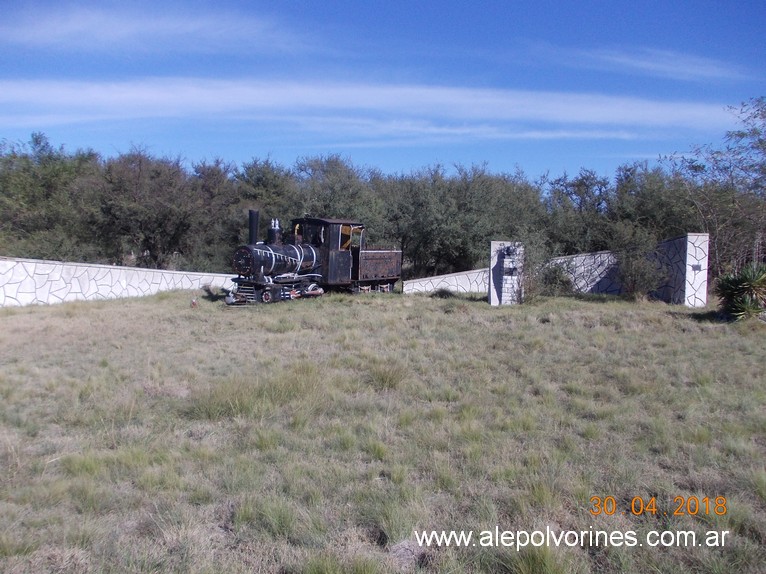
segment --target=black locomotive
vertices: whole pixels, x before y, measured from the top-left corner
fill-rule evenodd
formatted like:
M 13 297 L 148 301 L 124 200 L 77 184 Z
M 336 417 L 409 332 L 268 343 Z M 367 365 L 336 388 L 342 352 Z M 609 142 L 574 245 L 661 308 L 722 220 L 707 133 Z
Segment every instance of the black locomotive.
M 401 275 L 402 251 L 370 249 L 366 245 L 364 224 L 349 220 L 306 217 L 292 220 L 288 230 L 282 230 L 278 219 L 271 220 L 266 242 L 258 241 L 259 212 L 250 210 L 249 215 L 249 243 L 234 250 L 233 267 L 238 276 L 232 279 L 236 286 L 225 299 L 228 305 L 243 305 L 253 303 L 266 303 L 321 295 L 327 290 L 344 290 L 352 292 L 391 291 Z

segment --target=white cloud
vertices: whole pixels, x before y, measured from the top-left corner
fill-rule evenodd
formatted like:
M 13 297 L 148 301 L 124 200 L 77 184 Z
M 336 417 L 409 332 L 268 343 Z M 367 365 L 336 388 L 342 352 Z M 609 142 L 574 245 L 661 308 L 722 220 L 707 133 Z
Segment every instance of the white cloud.
M 637 74 L 686 81 L 739 80 L 747 78 L 747 74 L 739 66 L 715 59 L 696 56 L 675 51 L 650 48 L 637 48 L 632 50 L 616 49 L 577 50 L 570 53 L 569 61 L 578 65 L 628 74 Z
M 486 89 L 417 85 L 347 83 L 271 82 L 251 80 L 221 80 L 186 78 L 150 78 L 130 81 L 102 82 L 36 80 L 0 80 L 0 105 L 4 110 L 0 127 L 44 129 L 46 125 L 145 119 L 174 119 L 188 121 L 254 122 L 269 126 L 280 125 L 287 129 L 301 129 L 341 139 L 418 138 L 446 140 L 481 139 L 632 139 L 648 132 L 659 133 L 683 130 L 724 131 L 731 128 L 732 119 L 723 105 L 680 101 L 664 101 L 597 94 Z
M 135 52 L 168 50 L 192 53 L 208 51 L 225 52 L 240 52 L 244 49 L 274 52 L 293 52 L 305 47 L 307 39 L 299 37 L 267 17 L 255 17 L 234 12 L 187 10 L 169 10 L 153 5 L 129 4 L 125 7 L 105 9 L 100 7 L 69 7 L 57 8 L 50 6 L 35 11 L 31 9 L 7 13 L 0 25 L 0 42 L 32 48 L 53 49 L 60 51 L 79 51 L 128 50 Z

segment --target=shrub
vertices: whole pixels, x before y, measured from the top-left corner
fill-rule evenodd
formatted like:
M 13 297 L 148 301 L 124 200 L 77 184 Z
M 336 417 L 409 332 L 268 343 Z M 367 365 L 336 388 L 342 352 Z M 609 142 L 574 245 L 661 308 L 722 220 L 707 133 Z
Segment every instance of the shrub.
M 766 311 L 766 265 L 754 265 L 746 267 L 737 273 L 729 273 L 719 277 L 714 290 L 716 295 L 721 299 L 721 307 L 723 311 L 738 319 L 754 317 Z
M 456 297 L 455 293 L 446 288 L 439 288 L 430 294 L 430 298 L 448 299 Z
M 632 222 L 618 221 L 611 225 L 610 230 L 612 237 L 610 243 L 610 247 L 617 261 L 618 267 L 617 276 L 622 286 L 622 293 L 635 300 L 642 299 L 659 287 L 663 280 L 662 272 L 656 263 L 656 255 L 657 237 L 651 232 Z
M 571 277 L 561 265 L 554 264 L 544 266 L 540 274 L 540 292 L 542 295 L 555 296 L 560 296 L 571 295 L 575 292 Z

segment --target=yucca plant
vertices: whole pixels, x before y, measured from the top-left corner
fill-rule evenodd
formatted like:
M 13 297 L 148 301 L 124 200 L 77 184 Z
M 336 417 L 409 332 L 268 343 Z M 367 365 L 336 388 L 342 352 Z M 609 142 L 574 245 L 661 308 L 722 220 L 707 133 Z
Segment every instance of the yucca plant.
M 754 317 L 766 311 L 766 265 L 752 265 L 746 267 L 737 273 L 729 273 L 720 277 L 715 288 L 715 294 L 720 298 L 723 311 L 738 319 Z

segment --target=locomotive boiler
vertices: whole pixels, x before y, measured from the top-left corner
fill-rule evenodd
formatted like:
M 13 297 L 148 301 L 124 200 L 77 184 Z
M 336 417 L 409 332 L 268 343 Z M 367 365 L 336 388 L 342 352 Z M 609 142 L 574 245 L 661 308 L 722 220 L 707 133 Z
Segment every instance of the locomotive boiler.
M 225 300 L 229 305 L 243 305 L 253 303 L 267 303 L 322 295 L 327 290 L 343 290 L 356 293 L 373 291 L 390 292 L 401 274 L 402 251 L 367 248 L 364 225 L 352 220 L 305 217 L 292 220 L 287 230 L 282 229 L 279 220 L 272 219 L 265 242 L 258 240 L 259 212 L 250 210 L 249 215 L 249 241 L 235 250 L 233 258 L 233 268 L 238 277 L 232 279 L 235 287 Z

